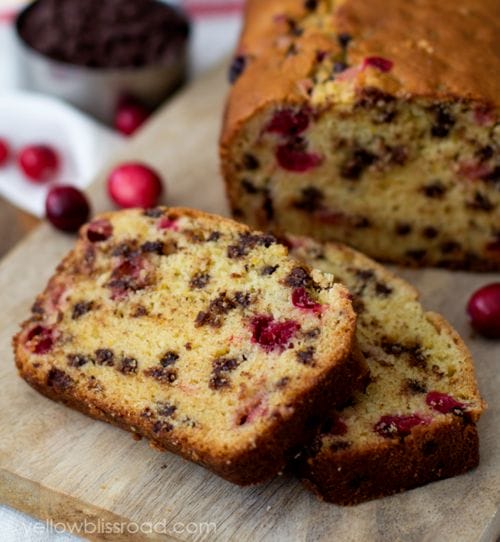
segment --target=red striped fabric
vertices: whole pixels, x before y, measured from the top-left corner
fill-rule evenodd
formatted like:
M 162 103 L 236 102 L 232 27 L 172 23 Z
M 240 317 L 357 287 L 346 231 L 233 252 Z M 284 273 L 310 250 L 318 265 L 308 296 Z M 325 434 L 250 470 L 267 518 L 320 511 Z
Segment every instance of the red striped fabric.
M 198 18 L 210 16 L 218 16 L 235 15 L 241 13 L 244 4 L 244 0 L 183 0 L 182 5 L 189 15 L 195 18 Z

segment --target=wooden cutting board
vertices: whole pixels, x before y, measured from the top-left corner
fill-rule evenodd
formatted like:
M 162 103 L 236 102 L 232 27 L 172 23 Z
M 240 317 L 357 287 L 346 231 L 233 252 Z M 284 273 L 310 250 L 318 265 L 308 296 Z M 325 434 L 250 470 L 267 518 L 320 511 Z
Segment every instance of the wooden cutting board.
M 402 272 L 422 293 L 425 306 L 443 313 L 464 336 L 475 357 L 481 389 L 490 406 L 480 423 L 482 460 L 479 468 L 471 473 L 392 497 L 349 508 L 320 503 L 295 480 L 281 477 L 262 486 L 241 489 L 173 455 L 152 450 L 145 442 L 135 442 L 130 435 L 103 423 L 97 422 L 41 397 L 17 377 L 10 346 L 11 337 L 62 255 L 71 247 L 73 240 L 43 224 L 2 261 L 0 268 L 1 311 L 0 324 L 0 501 L 40 518 L 76 523 L 78 529 L 87 518 L 86 537 L 101 540 L 229 540 L 338 541 L 494 541 L 500 532 L 499 502 L 500 496 L 500 344 L 471 336 L 463 309 L 470 293 L 477 287 L 500 277 L 433 270 Z M 168 180 L 168 204 L 189 206 L 227 214 L 218 165 L 216 146 L 226 87 L 222 68 L 196 83 L 168 104 L 115 160 L 139 159 L 155 165 Z M 101 177 L 90 190 L 96 211 L 109 207 Z M 118 526 L 102 522 L 125 522 L 120 534 L 93 534 L 94 527 L 109 531 Z M 149 525 L 158 522 L 157 533 L 149 532 Z

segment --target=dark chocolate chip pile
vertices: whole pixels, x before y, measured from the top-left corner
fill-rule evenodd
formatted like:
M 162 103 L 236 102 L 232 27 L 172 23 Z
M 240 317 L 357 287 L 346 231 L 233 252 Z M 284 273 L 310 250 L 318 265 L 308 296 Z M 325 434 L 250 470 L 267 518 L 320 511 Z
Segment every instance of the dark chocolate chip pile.
M 166 63 L 188 37 L 189 25 L 186 19 L 173 8 L 158 1 L 147 0 L 38 0 L 19 20 L 19 32 L 24 41 L 37 51 L 56 60 L 68 63 L 99 68 L 109 67 L 124 68 Z

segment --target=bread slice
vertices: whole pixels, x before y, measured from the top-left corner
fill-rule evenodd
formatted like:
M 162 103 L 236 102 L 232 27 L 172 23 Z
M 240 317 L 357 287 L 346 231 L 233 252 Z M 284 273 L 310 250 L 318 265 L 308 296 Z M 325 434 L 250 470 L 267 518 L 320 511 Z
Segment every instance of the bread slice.
M 313 0 L 247 0 L 244 27 L 231 72 L 234 82 L 229 95 L 221 138 L 222 167 L 234 217 L 263 230 L 311 236 L 322 241 L 341 241 L 377 259 L 410 265 L 489 270 L 500 270 L 500 140 L 498 127 L 500 108 L 500 78 L 490 75 L 500 72 L 500 55 L 496 54 L 499 19 L 498 3 L 492 0 L 422 0 L 416 3 L 399 0 Z M 470 40 L 471 28 L 479 29 Z
M 324 408 L 330 394 L 338 402 L 346 401 L 363 369 L 357 358 L 350 356 L 355 330 L 355 316 L 347 290 L 322 272 L 313 271 L 288 256 L 287 249 L 270 236 L 253 231 L 230 220 L 187 209 L 157 208 L 106 213 L 81 229 L 75 248 L 64 259 L 33 307 L 32 314 L 14 340 L 15 357 L 21 376 L 41 393 L 99 419 L 108 421 L 151 440 L 154 444 L 206 466 L 228 480 L 240 484 L 256 483 L 272 476 L 284 466 L 286 451 L 304 441 L 307 436 L 305 429 L 310 413 Z
M 357 393 L 349 404 L 325 419 L 322 434 L 309 446 L 299 462 L 298 472 L 311 488 L 325 500 L 341 504 L 353 504 L 418 486 L 429 482 L 463 473 L 477 465 L 479 458 L 476 423 L 484 408 L 476 383 L 471 355 L 459 336 L 439 314 L 425 311 L 420 304 L 416 290 L 410 285 L 367 257 L 340 244 L 319 244 L 307 238 L 289 238 L 294 248 L 291 252 L 309 265 L 332 274 L 351 290 L 358 315 L 357 340 L 370 368 L 370 382 L 364 393 Z

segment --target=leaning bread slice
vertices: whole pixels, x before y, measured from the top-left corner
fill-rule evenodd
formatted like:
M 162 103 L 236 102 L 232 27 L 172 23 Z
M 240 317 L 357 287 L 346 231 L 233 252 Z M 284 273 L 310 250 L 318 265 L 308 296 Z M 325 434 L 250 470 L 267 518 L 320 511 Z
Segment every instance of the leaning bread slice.
M 367 257 L 340 244 L 319 244 L 308 239 L 290 238 L 293 254 L 312 266 L 333 274 L 351 290 L 358 315 L 357 340 L 370 368 L 370 382 L 365 392 L 355 394 L 352 402 L 340 411 L 332 410 L 332 418 L 325 418 L 323 432 L 300 459 L 299 474 L 315 492 L 325 500 L 341 504 L 352 504 L 422 485 L 429 482 L 463 473 L 477 465 L 479 458 L 476 423 L 484 408 L 477 386 L 471 356 L 460 337 L 440 315 L 425 311 L 419 303 L 417 292 L 410 285 Z
M 305 440 L 309 414 L 324 407 L 331 393 L 335 401 L 344 402 L 356 386 L 363 368 L 356 357 L 350 357 L 355 329 L 355 316 L 347 290 L 319 271 L 313 271 L 288 256 L 288 249 L 269 236 L 253 231 L 230 220 L 187 209 L 156 208 L 149 210 L 131 210 L 105 214 L 82 228 L 74 250 L 62 261 L 14 341 L 16 360 L 21 376 L 40 392 L 101 420 L 105 420 L 144 436 L 159 446 L 206 466 L 227 479 L 240 484 L 257 483 L 277 473 L 284 466 L 286 451 Z

